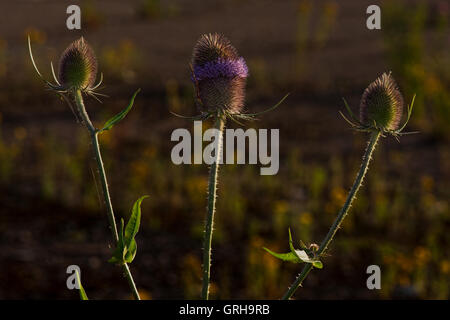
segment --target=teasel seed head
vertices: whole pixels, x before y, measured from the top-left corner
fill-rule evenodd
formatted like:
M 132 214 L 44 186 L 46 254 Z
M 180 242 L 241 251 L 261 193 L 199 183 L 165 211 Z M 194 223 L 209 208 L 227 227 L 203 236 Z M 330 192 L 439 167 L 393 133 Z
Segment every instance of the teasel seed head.
M 60 59 L 59 66 L 59 79 L 62 86 L 67 90 L 88 90 L 93 87 L 97 74 L 97 62 L 95 54 L 93 50 L 83 37 L 75 41 L 68 46 L 63 53 Z
M 243 57 L 239 56 L 236 49 L 227 38 L 219 34 L 215 33 L 202 35 L 194 47 L 192 59 L 192 79 L 195 84 L 198 98 L 206 112 L 211 112 L 222 111 L 232 114 L 238 114 L 242 111 L 244 104 L 246 80 L 248 73 L 248 68 Z
M 369 127 L 375 127 L 383 131 L 394 131 L 399 129 L 400 123 L 402 116 L 404 104 L 403 98 L 394 79 L 390 74 L 383 73 L 382 75 L 369 85 L 364 92 L 360 104 L 360 120 L 363 125 Z

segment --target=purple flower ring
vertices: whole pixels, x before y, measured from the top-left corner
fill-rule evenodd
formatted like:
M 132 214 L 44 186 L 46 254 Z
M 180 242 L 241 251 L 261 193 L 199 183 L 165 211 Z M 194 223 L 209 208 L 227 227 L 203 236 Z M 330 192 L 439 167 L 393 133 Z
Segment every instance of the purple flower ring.
M 243 57 L 238 58 L 240 59 L 229 59 L 219 58 L 215 61 L 206 62 L 203 66 L 196 65 L 194 68 L 194 72 L 195 80 L 200 81 L 207 79 L 226 78 L 233 78 L 237 77 L 242 78 L 248 78 L 248 68 L 245 61 Z
M 228 39 L 222 35 L 216 33 L 202 35 L 195 46 L 193 52 L 191 65 L 192 69 L 191 79 L 195 85 L 198 97 L 201 102 L 201 107 L 210 112 L 214 112 L 222 110 L 232 114 L 239 114 L 242 110 L 244 104 L 246 80 L 248 76 L 248 68 L 243 57 L 239 56 L 236 50 Z

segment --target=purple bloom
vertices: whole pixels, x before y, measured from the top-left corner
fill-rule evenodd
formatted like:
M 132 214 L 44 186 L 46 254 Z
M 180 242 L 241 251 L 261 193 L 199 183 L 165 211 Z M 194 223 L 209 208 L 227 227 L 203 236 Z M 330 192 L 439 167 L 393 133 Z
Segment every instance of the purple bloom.
M 239 56 L 237 51 L 228 39 L 222 35 L 215 33 L 202 35 L 194 47 L 192 58 L 192 73 L 191 77 L 195 85 L 198 98 L 202 102 L 201 107 L 211 112 L 219 110 L 223 110 L 233 114 L 240 114 L 244 104 L 246 79 L 248 75 L 248 68 L 243 57 Z
M 213 79 L 222 77 L 225 78 L 232 78 L 236 77 L 245 78 L 248 76 L 248 68 L 243 57 L 238 58 L 240 59 L 235 60 L 231 60 L 220 58 L 215 61 L 208 62 L 201 66 L 194 66 L 194 76 L 197 81 L 201 81 L 205 79 Z

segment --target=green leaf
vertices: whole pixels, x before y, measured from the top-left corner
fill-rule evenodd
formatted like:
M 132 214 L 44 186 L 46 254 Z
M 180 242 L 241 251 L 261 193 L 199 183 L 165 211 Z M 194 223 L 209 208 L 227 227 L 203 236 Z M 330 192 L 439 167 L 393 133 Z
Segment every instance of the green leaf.
M 287 253 L 276 253 L 266 248 L 262 248 L 272 255 L 277 258 L 281 260 L 296 263 L 311 263 L 315 267 L 321 269 L 324 267 L 321 261 L 315 258 L 311 258 L 309 252 L 310 250 L 306 248 L 303 242 L 301 242 L 301 247 L 305 250 L 299 250 L 294 248 L 290 228 L 289 231 L 289 245 L 291 252 Z
M 131 263 L 134 259 L 136 255 L 137 249 L 137 244 L 135 240 L 135 237 L 139 230 L 141 218 L 141 204 L 144 199 L 148 197 L 148 195 L 144 195 L 137 200 L 134 204 L 132 209 L 132 213 L 125 229 L 124 241 L 126 246 L 128 250 L 126 253 L 124 258 L 127 263 Z
M 136 239 L 133 239 L 130 244 L 130 246 L 127 251 L 125 255 L 125 260 L 127 263 L 131 263 L 134 259 L 136 255 L 137 249 L 137 244 L 135 240 Z
M 134 239 L 139 230 L 141 218 L 141 204 L 144 199 L 148 197 L 148 195 L 144 195 L 137 200 L 136 201 L 133 206 L 131 215 L 126 227 L 125 228 L 124 241 L 125 245 L 129 248 L 131 247 L 131 243 Z
M 121 249 L 118 251 L 120 258 L 124 259 L 127 249 L 126 244 L 125 244 L 123 235 L 124 233 L 124 221 L 122 217 L 121 219 L 120 228 L 118 245 L 117 249 Z
M 78 282 L 79 288 L 80 299 L 83 300 L 89 300 L 85 291 L 81 283 L 80 275 L 78 271 L 78 270 L 75 269 L 76 274 L 76 278 Z
M 295 250 L 293 246 L 293 242 L 290 228 L 288 229 L 289 237 L 289 245 L 291 252 L 294 252 L 295 254 Z
M 114 252 L 112 258 L 109 259 L 108 262 L 118 264 L 124 264 L 125 262 L 125 258 L 127 251 L 127 246 L 125 245 L 123 236 L 124 230 L 124 221 L 125 220 L 121 219 L 120 229 L 118 234 L 119 238 L 117 245 L 117 246 Z
M 296 255 L 291 252 L 287 253 L 276 253 L 267 248 L 264 247 L 263 249 L 273 256 L 281 260 L 291 262 L 297 263 L 301 263 L 302 262 Z
M 141 89 L 138 89 L 133 95 L 131 99 L 130 100 L 129 104 L 126 108 L 116 115 L 107 121 L 103 127 L 99 132 L 100 133 L 104 131 L 110 130 L 113 126 L 119 122 L 126 116 L 133 106 L 136 95 L 140 92 Z
M 147 195 L 141 197 L 135 202 L 133 206 L 131 215 L 127 224 L 124 228 L 124 221 L 122 218 L 121 220 L 119 236 L 119 240 L 116 248 L 111 259 L 107 261 L 111 263 L 120 264 L 131 263 L 134 259 L 136 255 L 137 249 L 137 244 L 135 240 L 135 237 L 139 230 L 141 219 L 141 204 L 144 199 L 148 197 Z
M 322 262 L 317 260 L 318 261 L 315 261 L 312 263 L 314 267 L 319 268 L 317 269 L 322 269 L 323 267 L 323 266 Z

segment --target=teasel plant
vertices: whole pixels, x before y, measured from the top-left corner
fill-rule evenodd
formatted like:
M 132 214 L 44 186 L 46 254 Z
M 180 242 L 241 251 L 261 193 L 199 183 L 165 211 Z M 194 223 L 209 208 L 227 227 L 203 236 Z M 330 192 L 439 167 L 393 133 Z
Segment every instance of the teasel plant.
M 103 80 L 103 74 L 101 74 L 99 82 L 95 84 L 98 66 L 94 51 L 83 37 L 71 43 L 61 55 L 59 63 L 59 74 L 57 78 L 52 61 L 50 64 L 52 73 L 55 83 L 46 80 L 36 65 L 32 52 L 30 39 L 28 36 L 28 43 L 30 59 L 37 74 L 44 82 L 48 89 L 58 94 L 71 108 L 74 113 L 78 115 L 89 133 L 100 178 L 103 196 L 107 211 L 109 225 L 116 247 L 109 262 L 120 265 L 131 289 L 134 299 L 141 300 L 128 264 L 134 260 L 137 250 L 137 246 L 135 238 L 140 226 L 141 216 L 141 203 L 147 196 L 140 197 L 133 205 L 130 217 L 125 227 L 123 218 L 120 222 L 120 227 L 118 231 L 111 199 L 107 178 L 102 158 L 99 141 L 99 135 L 109 130 L 126 116 L 133 106 L 136 96 L 140 89 L 134 93 L 127 107 L 107 121 L 100 130 L 95 127 L 87 112 L 84 101 L 84 96 L 90 96 L 101 102 L 100 97 L 107 97 L 98 92 Z M 80 296 L 83 300 L 88 298 L 81 284 L 80 276 L 77 272 L 77 279 L 80 289 Z
M 300 240 L 300 250 L 294 247 L 290 229 L 289 232 L 289 240 L 290 252 L 286 253 L 276 253 L 266 248 L 263 248 L 269 253 L 280 260 L 296 263 L 305 263 L 303 269 L 281 299 L 285 300 L 290 299 L 303 282 L 309 273 L 315 267 L 322 270 L 323 265 L 321 260 L 347 215 L 368 170 L 369 165 L 375 149 L 378 142 L 381 137 L 393 136 L 398 140 L 400 136 L 417 132 L 402 132 L 411 118 L 415 98 L 414 94 L 410 105 L 407 106 L 406 119 L 402 125 L 401 122 L 403 116 L 404 102 L 402 95 L 391 73 L 384 73 L 365 89 L 360 102 L 359 115 L 359 119 L 354 115 L 344 98 L 344 103 L 349 115 L 347 116 L 340 112 L 341 116 L 349 123 L 351 127 L 357 131 L 367 133 L 369 136 L 368 143 L 362 159 L 362 163 L 344 204 L 339 212 L 327 234 L 320 245 L 314 244 L 307 246 Z
M 204 233 L 203 246 L 202 277 L 202 288 L 201 297 L 205 300 L 209 300 L 209 295 L 211 271 L 211 262 L 212 240 L 216 207 L 218 176 L 219 166 L 223 150 L 223 134 L 227 119 L 231 120 L 242 126 L 241 120 L 256 120 L 257 116 L 275 109 L 286 99 L 289 94 L 285 95 L 279 102 L 272 107 L 264 111 L 256 113 L 244 113 L 245 87 L 249 72 L 244 58 L 239 55 L 236 49 L 226 37 L 217 33 L 209 33 L 201 36 L 194 47 L 190 65 L 191 79 L 194 84 L 196 105 L 201 114 L 194 116 L 183 116 L 170 111 L 175 116 L 186 119 L 195 120 L 206 120 L 210 118 L 214 119 L 214 126 L 217 134 L 214 141 L 215 145 L 215 152 L 214 161 L 211 165 L 209 174 L 207 208 Z

